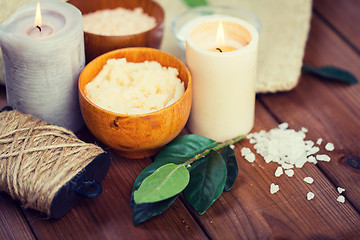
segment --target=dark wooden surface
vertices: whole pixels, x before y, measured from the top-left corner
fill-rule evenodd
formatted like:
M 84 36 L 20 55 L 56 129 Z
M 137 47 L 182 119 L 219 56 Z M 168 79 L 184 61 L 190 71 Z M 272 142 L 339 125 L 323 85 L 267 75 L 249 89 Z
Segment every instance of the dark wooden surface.
M 291 178 L 284 176 L 277 178 L 274 175 L 277 165 L 273 163 L 267 165 L 259 156 L 254 163 L 249 163 L 240 156 L 240 151 L 243 146 L 252 147 L 246 139 L 237 144 L 235 149 L 240 170 L 238 178 L 232 190 L 223 194 L 204 215 L 200 216 L 181 198 L 177 199 L 173 205 L 162 214 L 136 227 L 132 223 L 132 208 L 128 206 L 133 182 L 142 169 L 151 163 L 151 159 L 129 160 L 113 155 L 110 171 L 103 182 L 103 193 L 96 199 L 83 201 L 69 212 L 65 217 L 57 221 L 44 218 L 35 211 L 22 209 L 20 203 L 13 201 L 6 193 L 0 193 L 0 239 L 187 239 L 360 239 L 360 169 L 353 168 L 348 163 L 350 158 L 360 164 L 360 84 L 351 85 L 329 82 L 303 73 L 298 85 L 294 90 L 282 93 L 258 95 L 256 105 L 256 121 L 253 131 L 268 130 L 275 127 L 281 122 L 288 122 L 291 128 L 298 129 L 305 127 L 309 129 L 307 138 L 316 141 L 320 136 L 326 142 L 333 142 L 336 148 L 330 155 L 332 160 L 328 163 L 306 164 L 302 169 L 295 169 L 295 175 Z M 360 27 L 360 4 L 358 0 L 339 1 L 335 0 L 315 0 L 310 32 L 303 63 L 314 66 L 333 65 L 349 70 L 360 80 Z M 346 202 L 342 204 L 336 201 L 338 195 L 336 187 L 345 187 Z M 269 191 L 269 187 L 272 182 L 280 184 L 280 191 L 272 196 Z M 89 141 L 95 141 L 85 128 L 78 136 Z M 0 106 L 6 105 L 5 91 L 3 86 L 0 90 Z M 316 181 L 311 185 L 307 184 L 301 179 L 309 175 Z M 305 194 L 310 191 L 316 194 L 314 200 L 308 201 Z M 184 128 L 183 135 L 188 132 Z

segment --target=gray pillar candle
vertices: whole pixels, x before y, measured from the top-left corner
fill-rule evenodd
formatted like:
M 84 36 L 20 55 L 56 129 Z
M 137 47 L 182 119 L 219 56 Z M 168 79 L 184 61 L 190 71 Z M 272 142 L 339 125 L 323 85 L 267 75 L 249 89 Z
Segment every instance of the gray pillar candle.
M 41 119 L 66 128 L 73 131 L 79 130 L 83 125 L 78 99 L 78 91 L 77 84 L 79 75 L 85 64 L 84 42 L 81 12 L 75 7 L 67 3 L 54 1 L 41 1 L 41 23 L 35 22 L 36 2 L 27 4 L 18 9 L 12 16 L 0 25 L 0 41 L 3 53 L 6 87 L 8 104 L 22 112 L 31 114 Z

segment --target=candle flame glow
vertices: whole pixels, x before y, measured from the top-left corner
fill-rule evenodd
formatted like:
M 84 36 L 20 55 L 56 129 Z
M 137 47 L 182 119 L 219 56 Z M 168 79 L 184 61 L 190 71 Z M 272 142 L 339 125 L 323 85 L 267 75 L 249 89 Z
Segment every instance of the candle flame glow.
M 219 25 L 217 30 L 216 43 L 216 44 L 221 46 L 225 45 L 225 37 L 223 25 L 221 20 L 219 23 Z
M 41 14 L 40 4 L 39 1 L 37 2 L 36 11 L 34 24 L 37 28 L 38 26 L 41 30 L 42 23 Z

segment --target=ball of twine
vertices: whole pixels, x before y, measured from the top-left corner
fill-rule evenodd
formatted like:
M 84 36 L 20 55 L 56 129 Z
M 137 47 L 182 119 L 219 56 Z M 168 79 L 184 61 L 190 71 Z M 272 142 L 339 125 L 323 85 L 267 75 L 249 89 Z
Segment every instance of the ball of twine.
M 0 190 L 9 193 L 13 199 L 21 201 L 24 208 L 32 208 L 45 213 L 50 216 L 50 206 L 55 195 L 60 188 L 69 181 L 92 161 L 95 157 L 104 152 L 101 148 L 93 144 L 86 143 L 78 139 L 73 132 L 61 127 L 55 126 L 29 115 L 14 111 L 4 111 L 0 113 L 0 147 L 1 151 L 0 160 Z

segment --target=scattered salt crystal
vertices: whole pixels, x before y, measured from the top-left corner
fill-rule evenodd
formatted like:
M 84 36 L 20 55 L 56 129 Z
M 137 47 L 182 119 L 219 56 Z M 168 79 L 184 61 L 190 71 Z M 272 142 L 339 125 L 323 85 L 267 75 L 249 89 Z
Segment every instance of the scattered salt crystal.
M 283 129 L 284 130 L 288 128 L 288 124 L 289 123 L 285 122 L 278 125 L 279 130 L 280 129 Z
M 304 127 L 302 127 L 301 130 L 302 132 L 307 133 L 308 131 L 308 129 Z
M 315 157 L 314 156 L 310 156 L 306 159 L 308 159 L 308 162 L 312 163 L 317 164 L 317 161 Z
M 273 194 L 277 192 L 278 190 L 279 192 L 279 185 L 277 185 L 273 183 L 270 185 L 270 193 Z
M 310 200 L 314 198 L 315 196 L 315 194 L 311 192 L 308 192 L 307 195 L 307 200 Z
M 251 139 L 253 137 L 253 133 L 249 133 L 246 137 L 247 139 Z
M 251 153 L 251 152 L 250 148 L 244 147 L 241 149 L 241 155 L 244 156 L 250 153 Z
M 267 155 L 264 157 L 264 161 L 267 163 L 271 162 L 272 160 L 273 162 L 273 156 L 271 155 Z
M 345 197 L 341 195 L 337 198 L 337 200 L 338 202 L 343 203 L 345 202 Z
M 337 190 L 340 194 L 345 191 L 345 189 L 340 187 L 338 187 Z
M 266 134 L 266 131 L 264 130 L 260 130 L 259 133 L 262 137 L 263 136 Z
M 275 172 L 275 176 L 278 177 L 282 175 L 283 173 L 283 168 L 279 166 L 276 170 Z
M 334 144 L 329 142 L 329 144 L 328 142 L 325 146 L 325 149 L 328 151 L 332 151 L 336 148 L 334 148 Z
M 300 168 L 302 168 L 305 163 L 307 159 L 305 158 L 306 159 L 302 159 L 298 160 L 295 164 L 295 167 Z
M 319 146 L 323 142 L 322 138 L 318 138 L 316 142 L 317 146 L 316 146 L 313 140 L 305 140 L 308 129 L 302 127 L 300 131 L 296 131 L 293 129 L 289 129 L 289 124 L 285 122 L 280 124 L 279 124 L 277 128 L 272 129 L 267 132 L 263 130 L 259 132 L 249 134 L 247 137 L 250 143 L 254 143 L 253 146 L 257 153 L 263 157 L 266 163 L 275 162 L 279 165 L 275 172 L 275 176 L 278 177 L 284 173 L 291 178 L 294 174 L 293 167 L 302 168 L 306 162 L 317 164 L 318 161 L 330 161 L 330 156 L 323 154 L 317 154 L 320 150 Z M 245 155 L 247 160 L 255 160 L 254 154 L 250 155 L 246 150 L 242 150 L 242 155 Z M 272 183 L 270 186 L 271 195 L 279 190 L 279 185 Z M 316 195 L 312 192 L 307 192 L 307 199 L 311 201 Z M 314 179 L 310 177 L 306 177 L 302 180 L 309 184 L 313 183 Z M 331 151 L 332 145 L 327 144 L 326 150 Z
M 233 145 L 232 143 L 229 147 L 232 149 L 236 148 L 235 147 L 234 143 Z
M 307 152 L 309 156 L 310 155 L 317 153 L 320 149 L 318 148 L 320 147 L 313 147 Z
M 249 162 L 254 162 L 255 161 L 255 157 L 254 153 L 251 152 L 245 155 L 245 159 Z
M 310 150 L 314 145 L 314 142 L 310 140 L 307 140 L 306 142 L 305 140 L 306 150 Z
M 248 134 L 249 142 L 254 143 L 254 148 L 258 154 L 262 156 L 266 163 L 273 162 L 277 162 L 284 169 L 290 169 L 294 167 L 301 168 L 307 162 L 317 163 L 316 159 L 313 155 L 321 150 L 319 147 L 315 146 L 313 141 L 309 140 L 305 140 L 307 128 L 302 128 L 302 131 L 296 131 L 292 129 L 288 129 L 288 123 L 280 123 L 278 127 L 266 132 L 265 130 L 261 130 L 260 132 Z M 242 153 L 243 157 L 247 153 Z
M 285 173 L 288 177 L 292 177 L 294 174 L 294 170 L 290 169 L 286 170 L 285 169 Z
M 303 179 L 306 183 L 311 184 L 312 184 L 314 180 L 312 180 L 314 179 L 310 177 L 306 177 Z
M 330 161 L 330 157 L 328 155 L 324 154 L 318 154 L 317 156 L 316 154 L 316 159 L 319 161 L 324 161 L 329 162 Z
M 285 162 L 282 164 L 282 168 L 286 169 L 290 169 L 293 168 L 293 165 Z

